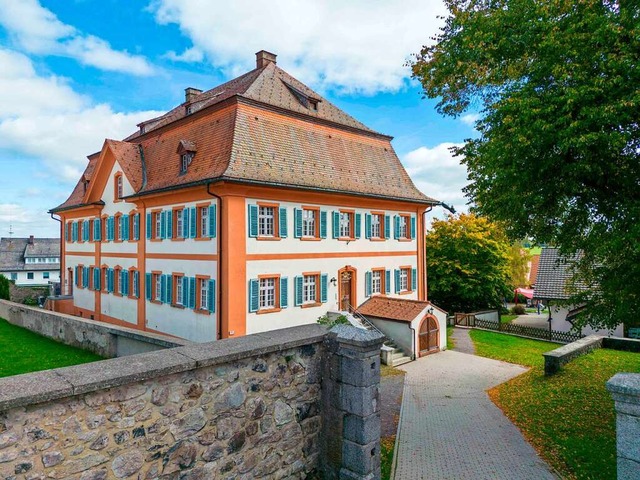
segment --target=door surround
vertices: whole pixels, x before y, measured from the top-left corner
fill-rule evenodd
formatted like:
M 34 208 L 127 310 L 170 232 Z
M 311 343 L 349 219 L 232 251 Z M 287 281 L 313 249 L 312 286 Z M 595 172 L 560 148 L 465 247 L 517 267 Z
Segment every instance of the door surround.
M 427 314 L 422 320 L 419 327 L 418 344 L 418 355 L 421 357 L 440 351 L 439 345 L 440 343 L 440 329 L 437 318 L 433 315 Z M 423 345 L 427 347 L 423 350 Z
M 348 292 L 349 296 L 349 304 L 355 308 L 357 308 L 357 269 L 349 265 L 347 265 L 338 271 L 338 310 L 343 310 L 343 298 L 345 293 L 343 290 L 343 276 L 350 276 L 350 291 Z

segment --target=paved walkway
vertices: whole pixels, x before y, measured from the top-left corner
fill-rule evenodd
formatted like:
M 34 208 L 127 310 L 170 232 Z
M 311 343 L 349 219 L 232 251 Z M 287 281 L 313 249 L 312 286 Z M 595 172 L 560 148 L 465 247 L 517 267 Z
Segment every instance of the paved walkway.
M 469 354 L 475 354 L 475 347 L 469 335 L 470 329 L 461 327 L 454 327 L 452 334 L 452 338 L 455 346 L 452 348 L 456 351 Z
M 485 391 L 489 388 L 525 372 L 526 368 L 515 365 L 449 350 L 429 356 L 399 367 L 407 372 L 398 435 L 395 472 L 391 476 L 396 480 L 433 479 L 537 479 L 553 479 L 557 478 L 526 441 L 520 432 L 491 401 Z
M 548 314 L 543 313 L 542 315 L 532 314 L 520 315 L 513 320 L 512 323 L 519 325 L 529 326 L 537 328 L 548 329 L 549 327 L 548 318 Z

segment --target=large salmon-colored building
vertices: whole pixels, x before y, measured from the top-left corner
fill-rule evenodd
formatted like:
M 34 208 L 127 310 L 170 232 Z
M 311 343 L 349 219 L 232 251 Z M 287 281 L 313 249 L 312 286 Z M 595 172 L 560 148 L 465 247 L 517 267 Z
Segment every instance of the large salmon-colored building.
M 164 115 L 141 123 L 138 131 L 122 141 L 106 140 L 101 151 L 90 156 L 86 170 L 67 201 L 50 211 L 60 217 L 62 228 L 62 289 L 70 298 L 54 301 L 55 308 L 79 316 L 198 341 L 207 341 L 314 322 L 329 311 L 352 310 L 374 294 L 417 300 L 426 300 L 424 213 L 439 202 L 422 194 L 414 185 L 393 150 L 390 137 L 369 129 L 276 66 L 275 55 L 262 51 L 257 54 L 257 68 L 209 91 L 187 88 L 185 102 Z

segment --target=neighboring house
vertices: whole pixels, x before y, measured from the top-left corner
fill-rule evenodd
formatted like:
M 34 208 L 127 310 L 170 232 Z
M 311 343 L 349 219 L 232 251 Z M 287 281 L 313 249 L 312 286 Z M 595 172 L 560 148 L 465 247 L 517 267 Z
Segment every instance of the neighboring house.
M 572 320 L 582 309 L 583 305 L 571 305 L 567 306 L 559 305 L 570 298 L 569 287 L 574 274 L 573 265 L 580 258 L 579 254 L 568 256 L 561 256 L 557 248 L 543 248 L 540 257 L 534 292 L 534 299 L 541 300 L 548 306 L 551 320 L 551 329 L 559 331 L 575 331 Z M 584 335 L 597 334 L 623 337 L 623 325 L 621 324 L 614 331 L 604 330 L 594 330 L 589 327 L 584 327 L 579 331 Z M 578 283 L 572 287 L 580 289 L 585 287 Z
M 386 295 L 418 300 L 426 299 L 426 278 L 424 250 L 424 213 L 439 202 L 421 193 L 414 185 L 393 150 L 390 137 L 370 130 L 276 66 L 275 55 L 261 51 L 257 55 L 257 68 L 210 91 L 187 88 L 185 102 L 164 115 L 139 124 L 140 130 L 122 141 L 106 140 L 101 151 L 90 156 L 88 166 L 67 202 L 51 210 L 62 219 L 63 290 L 73 298 L 52 301 L 53 309 L 81 316 L 198 341 L 208 341 L 314 322 L 329 311 L 351 311 L 372 295 Z
M 16 286 L 46 286 L 52 283 L 57 283 L 60 278 L 60 238 L 37 238 L 31 236 L 27 238 L 0 238 L 0 273 L 14 282 Z

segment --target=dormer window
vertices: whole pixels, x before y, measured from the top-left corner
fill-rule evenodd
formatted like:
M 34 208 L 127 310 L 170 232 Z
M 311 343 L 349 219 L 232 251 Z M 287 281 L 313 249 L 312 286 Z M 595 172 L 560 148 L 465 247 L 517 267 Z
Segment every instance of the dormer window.
M 194 154 L 193 152 L 186 152 L 181 155 L 181 168 L 180 172 L 181 174 L 185 174 L 193 158 Z
M 145 125 L 140 125 L 140 134 L 144 134 L 146 130 Z
M 318 109 L 318 101 L 315 99 L 309 98 L 308 101 L 308 107 L 310 110 L 317 111 Z
M 121 172 L 119 172 L 115 174 L 114 179 L 114 201 L 120 201 L 124 195 L 123 194 L 123 177 Z
M 187 105 L 186 108 L 186 115 L 189 115 L 193 113 L 193 106 L 191 105 Z

